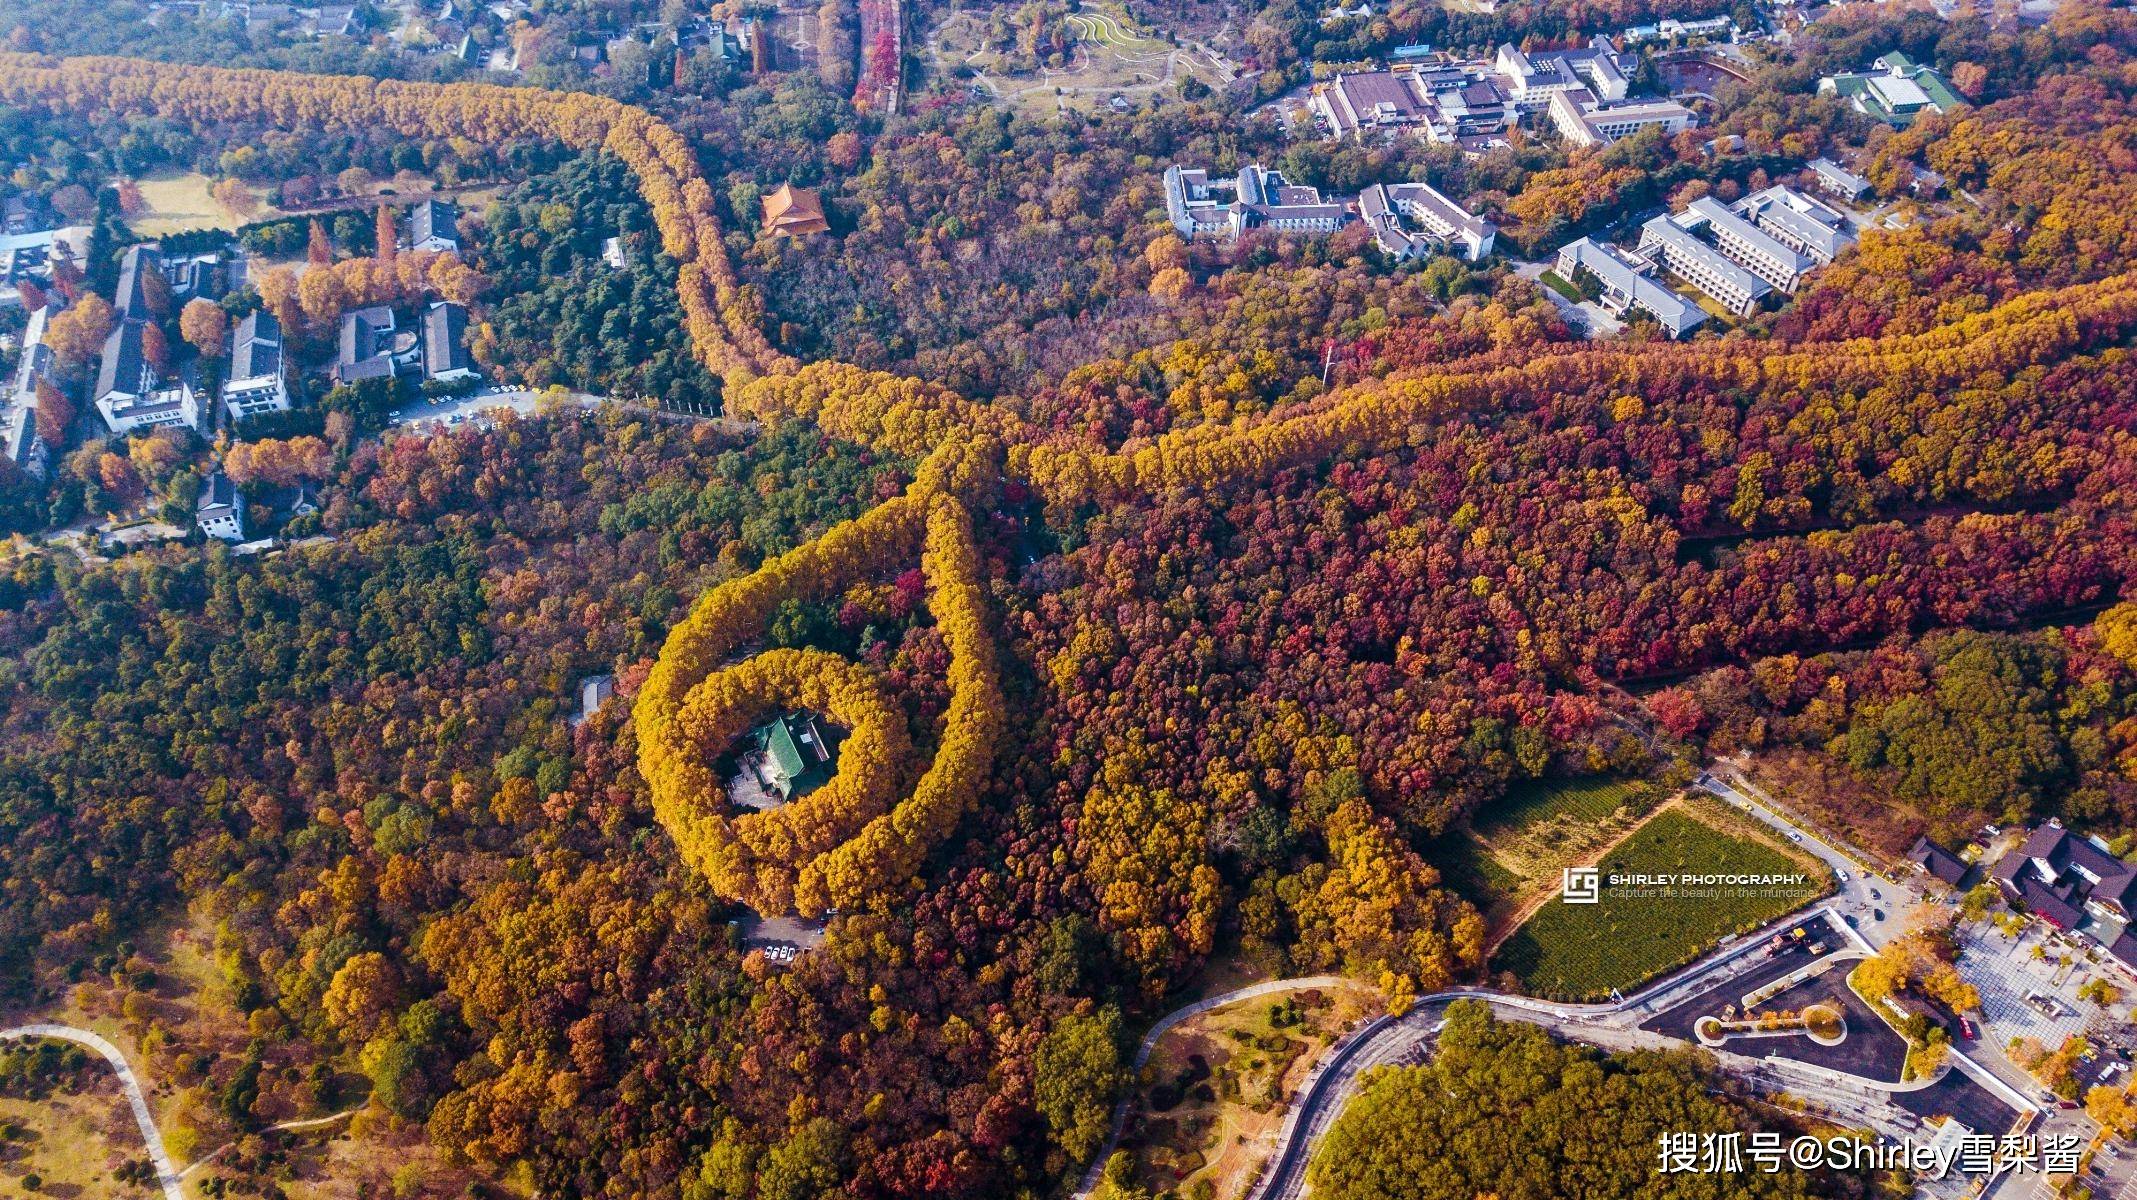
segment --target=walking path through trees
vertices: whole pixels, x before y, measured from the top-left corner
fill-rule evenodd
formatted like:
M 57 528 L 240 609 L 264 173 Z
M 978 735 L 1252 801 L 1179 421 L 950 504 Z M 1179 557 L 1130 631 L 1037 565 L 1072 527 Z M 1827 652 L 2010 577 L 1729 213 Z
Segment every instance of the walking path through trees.
M 183 1200 L 182 1176 L 169 1156 L 161 1133 L 148 1106 L 146 1095 L 129 1062 L 117 1047 L 94 1031 L 78 1027 L 54 1024 L 31 1024 L 0 1030 L 0 1040 L 55 1039 L 82 1045 L 98 1054 L 111 1064 L 119 1079 L 143 1137 L 151 1163 L 166 1200 Z

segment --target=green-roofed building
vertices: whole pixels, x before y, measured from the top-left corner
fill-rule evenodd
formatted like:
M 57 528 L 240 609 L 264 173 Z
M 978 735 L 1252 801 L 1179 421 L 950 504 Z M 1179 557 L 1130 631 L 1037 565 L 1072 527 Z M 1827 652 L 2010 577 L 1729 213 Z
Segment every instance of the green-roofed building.
M 828 729 L 815 714 L 803 710 L 784 714 L 758 728 L 757 735 L 763 750 L 763 774 L 766 784 L 788 801 L 797 798 L 827 782 L 835 770 L 836 750 Z
M 1904 128 L 1922 112 L 1948 113 L 1963 107 L 1964 103 L 1935 68 L 1916 64 L 1906 54 L 1895 51 L 1879 57 L 1868 72 L 1829 76 L 1820 80 L 1818 94 L 1835 96 L 1850 103 L 1857 110 L 1892 125 Z

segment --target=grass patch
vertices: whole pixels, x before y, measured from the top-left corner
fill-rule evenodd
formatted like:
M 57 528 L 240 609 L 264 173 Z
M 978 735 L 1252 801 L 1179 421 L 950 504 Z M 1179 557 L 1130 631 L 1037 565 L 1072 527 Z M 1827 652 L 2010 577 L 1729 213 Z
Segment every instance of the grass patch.
M 1151 1191 L 1193 1195 L 1206 1185 L 1213 1196 L 1241 1196 L 1261 1172 L 1285 1115 L 1288 1100 L 1336 1038 L 1378 1010 L 1379 998 L 1371 988 L 1348 981 L 1331 987 L 1307 988 L 1235 1003 L 1185 1020 L 1158 1040 L 1137 1091 L 1122 1146 L 1134 1159 L 1136 1184 Z
M 1546 270 L 1538 277 L 1540 282 L 1569 301 L 1576 304 L 1583 302 L 1585 298 L 1573 284 L 1553 270 Z
M 242 221 L 214 200 L 211 195 L 212 181 L 200 173 L 163 171 L 136 180 L 146 210 L 128 218 L 128 225 L 142 238 L 156 238 L 195 230 L 215 228 L 234 232 Z M 242 220 L 258 220 L 268 211 L 263 203 L 261 211 L 247 216 Z
M 1499 948 L 1492 967 L 1512 973 L 1531 994 L 1565 1000 L 1607 999 L 1611 988 L 1626 990 L 1699 956 L 1724 936 L 1746 932 L 1786 914 L 1822 894 L 1829 882 L 1824 869 L 1773 844 L 1706 806 L 1688 805 L 1661 813 L 1601 859 L 1605 883 L 1600 904 L 1570 906 L 1555 898 L 1544 905 Z M 1703 889 L 1660 895 L 1607 885 L 1611 874 L 1669 875 L 1682 873 L 1771 875 L 1806 874 L 1809 881 L 1797 886 Z

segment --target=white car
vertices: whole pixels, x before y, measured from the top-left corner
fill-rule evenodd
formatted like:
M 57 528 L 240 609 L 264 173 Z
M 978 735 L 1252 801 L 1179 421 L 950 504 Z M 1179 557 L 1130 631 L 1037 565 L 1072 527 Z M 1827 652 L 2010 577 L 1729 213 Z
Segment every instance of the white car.
M 1844 883 L 1850 881 L 1851 877 L 1845 869 L 1836 868 L 1836 874 L 1839 880 Z

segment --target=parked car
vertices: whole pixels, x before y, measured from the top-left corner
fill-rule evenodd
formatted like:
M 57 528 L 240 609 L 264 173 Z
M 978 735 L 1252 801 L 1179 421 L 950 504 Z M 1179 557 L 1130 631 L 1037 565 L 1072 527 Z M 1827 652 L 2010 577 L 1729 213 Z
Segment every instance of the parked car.
M 1959 1021 L 1962 1036 L 1965 1040 L 1972 1041 L 1978 1039 L 1978 1032 L 1970 1019 L 1960 1016 Z

